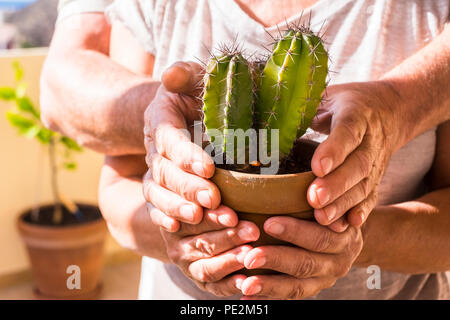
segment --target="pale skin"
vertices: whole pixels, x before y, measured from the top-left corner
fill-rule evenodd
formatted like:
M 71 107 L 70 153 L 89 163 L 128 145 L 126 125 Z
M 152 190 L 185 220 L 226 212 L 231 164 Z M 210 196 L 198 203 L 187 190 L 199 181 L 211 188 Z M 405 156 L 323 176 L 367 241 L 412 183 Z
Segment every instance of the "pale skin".
M 181 269 L 203 289 L 221 295 L 228 295 L 241 292 L 246 296 L 278 298 L 302 298 L 316 293 L 322 289 L 331 286 L 336 279 L 344 275 L 361 252 L 356 265 L 377 264 L 386 269 L 414 273 L 448 270 L 449 262 L 445 254 L 448 250 L 448 217 L 444 213 L 450 209 L 447 201 L 449 180 L 442 160 L 438 161 L 448 148 L 441 147 L 437 154 L 433 172 L 439 172 L 435 179 L 440 186 L 435 191 L 414 202 L 375 209 L 365 225 L 363 247 L 360 229 L 353 227 L 365 219 L 354 221 L 348 216 L 352 226 L 336 225 L 335 231 L 318 225 L 285 218 L 275 218 L 266 222 L 265 231 L 270 233 L 269 228 L 277 221 L 284 226 L 287 240 L 304 249 L 296 248 L 296 252 L 287 252 L 284 247 L 276 248 L 272 247 L 256 248 L 246 245 L 260 233 L 250 225 L 242 225 L 231 210 L 222 206 L 216 209 L 220 202 L 214 196 L 214 187 L 201 178 L 201 188 L 212 190 L 213 196 L 209 199 L 197 199 L 197 189 L 181 190 L 180 185 L 188 186 L 185 171 L 192 177 L 209 177 L 212 173 L 211 164 L 199 169 L 192 166 L 176 172 L 177 163 L 173 163 L 165 147 L 174 135 L 164 134 L 164 130 L 175 132 L 166 124 L 180 119 L 160 118 L 158 123 L 167 129 L 159 130 L 159 139 L 154 139 L 158 152 L 149 153 L 149 159 L 153 170 L 147 177 L 152 177 L 156 187 L 166 189 L 167 201 L 160 203 L 155 200 L 150 208 L 152 222 L 145 211 L 145 201 L 141 194 L 140 176 L 147 170 L 142 157 L 109 157 L 103 170 L 100 197 L 102 209 L 113 233 L 122 244 L 143 254 L 167 261 L 177 262 Z M 441 88 L 449 78 L 441 67 L 448 64 L 447 32 L 429 46 L 427 54 L 433 54 L 441 59 L 433 59 L 433 66 L 427 64 L 430 60 L 416 57 L 425 68 L 438 70 L 438 74 L 420 78 L 411 66 L 417 66 L 416 62 L 391 75 L 391 79 L 398 79 L 396 91 L 405 92 L 400 98 L 393 98 L 390 89 L 380 96 L 398 103 L 398 107 L 417 104 L 415 100 L 409 101 L 406 89 L 416 93 L 416 88 Z M 385 161 L 396 149 L 419 133 L 448 118 L 448 92 L 427 91 L 421 93 L 432 95 L 438 106 L 436 114 L 427 119 L 412 123 L 409 137 L 396 137 L 397 143 L 383 155 L 377 154 L 380 159 L 370 159 L 384 169 Z M 331 123 L 332 132 L 342 124 L 346 113 L 340 109 L 355 98 L 365 85 L 359 84 L 358 88 L 336 87 L 334 103 L 341 108 L 334 110 L 333 105 L 325 106 L 322 119 L 317 125 Z M 282 279 L 263 277 L 225 276 L 243 266 L 250 268 L 256 267 L 254 261 L 266 259 L 262 267 L 275 269 L 291 275 Z M 348 128 L 349 134 L 359 137 L 358 133 L 363 132 L 362 140 L 336 136 L 341 145 L 348 139 L 347 154 L 364 144 L 365 133 L 370 128 L 364 127 L 362 119 L 348 119 L 355 127 Z M 190 66 L 180 65 L 168 72 L 168 76 L 177 76 L 178 85 L 170 89 L 187 92 L 192 79 L 189 75 Z M 124 65 L 131 75 L 149 83 L 151 79 L 141 74 L 150 75 L 152 59 L 144 54 L 138 54 L 147 61 L 134 66 Z M 167 99 L 176 102 L 177 96 L 161 89 L 152 105 L 154 110 L 167 110 Z M 181 199 L 183 203 L 199 207 L 192 218 L 183 215 L 176 209 L 182 206 L 166 207 L 171 203 L 175 203 Z M 326 222 L 322 215 L 330 204 L 318 205 L 309 194 L 310 203 L 317 209 L 316 218 L 324 225 L 330 225 L 333 219 Z M 315 184 L 321 187 L 328 175 L 321 174 L 321 153 L 313 162 L 316 175 L 320 177 Z M 350 208 L 361 202 L 361 196 L 357 197 L 351 192 L 345 203 Z M 134 56 L 127 59 L 111 53 L 116 66 L 127 61 L 135 61 Z M 359 104 L 384 107 L 374 99 L 367 100 L 359 98 Z M 335 174 L 349 160 L 333 159 Z M 449 137 L 446 123 L 439 131 L 440 142 Z M 375 198 L 368 197 L 366 202 L 367 217 Z M 344 205 L 338 206 L 335 222 L 346 210 Z M 329 201 L 342 198 L 341 191 L 334 191 Z M 376 89 L 383 93 L 384 85 L 372 84 L 367 89 Z M 439 81 L 441 86 L 424 85 L 428 79 Z M 385 240 L 385 230 L 392 227 L 395 221 L 395 230 Z M 407 234 L 422 234 L 422 241 L 415 241 Z M 180 251 L 181 243 L 190 243 L 188 251 Z M 239 237 L 239 232 L 242 228 L 248 230 L 247 237 Z M 404 258 L 412 249 L 415 253 L 406 263 Z M 160 225 L 166 228 L 160 237 L 157 231 Z M 369 144 L 382 145 L 383 141 L 365 141 Z M 372 193 L 372 189 L 361 188 L 364 195 Z M 363 179 L 352 177 L 356 185 Z M 404 91 L 400 90 L 402 83 L 408 83 Z M 188 224 L 200 221 L 204 215 L 204 220 L 198 225 Z M 429 266 L 430 256 L 437 262 Z M 326 269 L 312 267 L 321 265 L 328 265 Z M 350 192 L 353 188 L 350 182 L 346 187 Z M 166 232 L 177 230 L 181 226 L 181 231 L 177 233 Z M 215 255 L 210 259 L 206 259 L 205 254 Z M 213 244 L 224 243 L 219 249 Z M 172 180 L 160 179 L 172 175 Z M 291 230 L 306 230 L 300 234 Z M 160 186 L 163 180 L 170 185 Z M 175 183 L 176 177 L 180 178 L 180 184 Z M 172 191 L 177 189 L 182 198 Z M 361 216 L 357 209 L 355 219 Z M 386 254 L 386 247 L 390 248 L 390 254 Z M 326 153 L 327 148 L 323 147 L 321 151 Z M 348 158 L 340 152 L 341 158 Z M 225 227 L 229 230 L 217 231 Z M 361 153 L 368 157 L 370 153 Z M 201 209 L 210 206 L 209 210 Z M 198 154 L 189 156 L 195 158 Z M 124 194 L 128 195 L 126 202 Z

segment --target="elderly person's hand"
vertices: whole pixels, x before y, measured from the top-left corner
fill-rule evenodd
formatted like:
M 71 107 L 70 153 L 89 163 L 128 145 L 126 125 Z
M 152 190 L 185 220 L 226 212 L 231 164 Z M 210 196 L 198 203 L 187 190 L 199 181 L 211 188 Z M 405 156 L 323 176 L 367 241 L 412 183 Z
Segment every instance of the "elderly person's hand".
M 391 155 L 399 148 L 398 133 L 401 126 L 401 115 L 396 107 L 398 98 L 390 86 L 381 81 L 372 82 L 352 83 L 330 86 L 324 101 L 320 107 L 312 128 L 325 133 L 329 133 L 329 137 L 318 147 L 314 154 L 311 165 L 314 173 L 318 178 L 312 183 L 308 191 L 308 201 L 315 210 L 315 218 L 321 225 L 329 225 L 343 216 L 348 212 L 347 221 L 355 227 L 361 226 L 377 203 L 377 187 L 380 182 Z
M 296 246 L 264 246 L 253 249 L 245 255 L 244 266 L 249 269 L 261 268 L 274 270 L 283 273 L 275 275 L 260 275 L 248 277 L 240 286 L 245 299 L 301 299 L 316 295 L 322 290 L 333 286 L 336 280 L 346 275 L 362 249 L 363 242 L 360 228 L 350 226 L 343 233 L 337 233 L 315 222 L 301 220 L 290 217 L 274 217 L 267 220 L 264 225 L 265 232 L 274 237 L 291 243 Z
M 241 284 L 247 278 L 243 275 L 228 275 L 243 268 L 245 255 L 253 248 L 244 244 L 257 240 L 259 236 L 259 230 L 253 223 L 246 221 L 239 221 L 236 215 L 231 209 L 221 206 L 215 210 L 205 209 L 203 221 L 197 225 L 182 223 L 179 232 L 168 232 L 161 229 L 161 233 L 166 244 L 167 254 L 171 262 L 175 264 L 201 289 L 219 296 L 230 296 L 240 293 Z M 150 205 L 149 211 L 157 210 Z
M 156 209 L 151 211 L 152 222 L 171 232 L 177 231 L 181 222 L 197 224 L 203 219 L 203 208 L 214 209 L 219 207 L 221 200 L 219 189 L 208 179 L 214 174 L 214 163 L 210 156 L 198 145 L 193 143 L 181 130 L 188 131 L 192 133 L 194 122 L 201 120 L 201 102 L 198 91 L 201 86 L 203 70 L 200 65 L 192 62 L 187 63 L 177 62 L 166 71 L 162 78 L 162 85 L 159 89 L 154 99 L 147 109 L 145 115 L 145 144 L 147 152 L 146 161 L 150 169 L 144 178 L 144 196 Z

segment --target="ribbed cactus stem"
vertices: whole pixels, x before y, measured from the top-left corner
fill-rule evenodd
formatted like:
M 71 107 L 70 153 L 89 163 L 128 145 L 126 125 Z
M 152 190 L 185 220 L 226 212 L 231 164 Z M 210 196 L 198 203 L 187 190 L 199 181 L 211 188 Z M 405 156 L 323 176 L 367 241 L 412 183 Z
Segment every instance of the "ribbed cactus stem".
M 238 150 L 239 145 L 235 142 L 232 150 L 227 150 L 227 146 L 230 145 L 230 139 L 234 139 L 234 130 L 241 129 L 245 131 L 252 128 L 253 118 L 253 84 L 251 72 L 249 64 L 245 58 L 239 53 L 228 53 L 218 57 L 213 57 L 207 67 L 207 71 L 204 78 L 205 88 L 203 98 L 203 103 L 204 122 L 206 130 L 216 151 L 224 154 L 229 158 L 236 159 L 236 156 L 244 150 Z
M 259 128 L 272 129 L 279 129 L 279 151 L 281 156 L 288 155 L 296 139 L 305 133 L 306 129 L 310 126 L 321 100 L 321 96 L 326 86 L 326 79 L 328 71 L 328 57 L 320 38 L 308 31 L 290 30 L 276 43 L 274 50 L 263 71 L 255 113 L 256 119 L 256 124 Z M 270 129 L 268 135 L 268 146 L 270 146 Z

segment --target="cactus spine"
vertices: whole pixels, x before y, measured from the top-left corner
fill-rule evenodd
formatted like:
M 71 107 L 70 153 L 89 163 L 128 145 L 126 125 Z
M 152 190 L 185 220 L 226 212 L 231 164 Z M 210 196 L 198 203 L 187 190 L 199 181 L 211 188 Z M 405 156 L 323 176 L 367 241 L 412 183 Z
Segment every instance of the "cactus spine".
M 234 139 L 233 130 L 241 129 L 245 131 L 252 127 L 253 119 L 253 107 L 254 103 L 253 92 L 253 84 L 250 66 L 246 59 L 240 53 L 229 52 L 225 52 L 221 57 L 213 57 L 207 67 L 207 71 L 204 78 L 205 88 L 203 98 L 203 104 L 204 122 L 207 134 L 212 138 L 212 142 L 216 150 L 227 155 L 233 155 L 234 159 L 242 150 L 237 150 L 238 145 L 233 142 L 233 150 L 226 150 L 230 139 Z M 216 135 L 220 132 L 220 136 Z
M 322 93 L 326 86 L 326 79 L 328 72 L 328 56 L 323 46 L 321 39 L 308 30 L 289 29 L 276 43 L 272 54 L 267 62 L 262 74 L 257 104 L 255 110 L 257 128 L 274 129 L 279 129 L 279 151 L 282 156 L 288 155 L 296 139 L 304 134 L 311 123 L 317 111 L 321 98 Z M 270 142 L 270 130 L 267 136 Z

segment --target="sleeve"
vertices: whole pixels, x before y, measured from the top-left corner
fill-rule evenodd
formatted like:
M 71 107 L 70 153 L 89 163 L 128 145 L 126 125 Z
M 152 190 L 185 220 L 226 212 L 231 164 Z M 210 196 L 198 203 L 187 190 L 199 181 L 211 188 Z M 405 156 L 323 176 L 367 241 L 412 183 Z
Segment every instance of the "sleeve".
M 156 49 L 154 24 L 155 16 L 154 18 L 156 1 L 152 0 L 115 0 L 113 4 L 109 6 L 105 13 L 110 22 L 119 21 L 128 29 L 143 46 L 146 51 L 156 56 Z
M 58 22 L 72 15 L 77 14 L 89 12 L 104 12 L 107 7 L 114 1 L 112 0 L 59 0 L 58 7 L 58 15 L 57 22 Z

